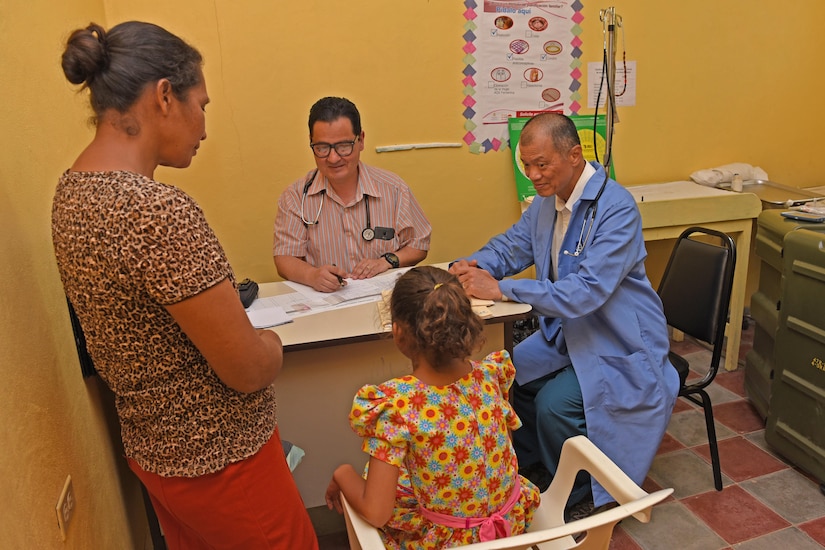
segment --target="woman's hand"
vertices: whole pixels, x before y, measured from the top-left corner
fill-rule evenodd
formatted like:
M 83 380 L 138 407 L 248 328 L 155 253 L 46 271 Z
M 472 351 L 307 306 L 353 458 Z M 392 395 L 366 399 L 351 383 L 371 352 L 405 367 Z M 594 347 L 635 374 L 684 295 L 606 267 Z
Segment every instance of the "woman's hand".
M 274 331 L 254 329 L 242 305 L 232 282 L 227 278 L 219 283 L 191 297 L 165 307 L 183 331 L 201 353 L 217 376 L 229 387 L 243 393 L 258 391 L 273 383 L 283 366 L 283 352 L 281 340 Z

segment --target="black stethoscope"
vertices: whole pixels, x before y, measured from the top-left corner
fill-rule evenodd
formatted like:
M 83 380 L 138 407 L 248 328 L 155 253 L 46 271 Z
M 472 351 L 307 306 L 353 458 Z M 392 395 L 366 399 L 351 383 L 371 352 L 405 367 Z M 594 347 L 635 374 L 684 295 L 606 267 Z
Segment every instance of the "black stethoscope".
M 390 228 L 376 227 L 374 230 L 371 226 L 371 219 L 369 203 L 369 195 L 365 194 L 363 196 L 365 206 L 366 218 L 366 225 L 361 234 L 363 239 L 368 242 L 376 238 L 376 230 L 379 230 L 379 238 L 383 240 L 391 240 L 394 236 L 394 230 Z M 326 194 L 326 190 L 321 190 L 322 198 L 317 211 L 314 221 L 308 220 L 304 212 L 304 205 L 308 190 L 318 172 L 317 168 L 306 180 L 302 191 L 301 208 L 301 218 L 305 226 L 315 225 L 319 223 L 320 214 L 323 206 Z
M 591 203 L 587 208 L 582 224 L 580 234 L 576 246 L 575 251 L 571 253 L 567 250 L 563 251 L 563 255 L 577 257 L 581 255 L 588 240 L 593 227 L 597 210 L 598 202 L 604 190 L 609 177 L 609 171 L 605 168 L 605 177 L 597 194 Z

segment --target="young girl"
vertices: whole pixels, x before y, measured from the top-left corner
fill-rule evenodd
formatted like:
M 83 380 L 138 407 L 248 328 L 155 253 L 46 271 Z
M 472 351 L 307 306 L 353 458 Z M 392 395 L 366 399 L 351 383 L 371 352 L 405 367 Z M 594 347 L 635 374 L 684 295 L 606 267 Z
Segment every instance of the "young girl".
M 337 467 L 326 493 L 327 505 L 341 512 L 340 493 L 344 494 L 357 512 L 381 530 L 387 548 L 442 548 L 523 533 L 540 501 L 539 491 L 531 482 L 519 476 L 516 456 L 511 443 L 510 431 L 522 425 L 506 398 L 516 372 L 507 351 L 495 352 L 479 362 L 468 358 L 482 343 L 482 325 L 456 277 L 435 267 L 417 267 L 399 277 L 391 297 L 392 329 L 395 344 L 412 362 L 413 374 L 361 388 L 355 398 L 349 421 L 354 431 L 364 438 L 363 448 L 370 456 L 365 480 L 348 464 Z

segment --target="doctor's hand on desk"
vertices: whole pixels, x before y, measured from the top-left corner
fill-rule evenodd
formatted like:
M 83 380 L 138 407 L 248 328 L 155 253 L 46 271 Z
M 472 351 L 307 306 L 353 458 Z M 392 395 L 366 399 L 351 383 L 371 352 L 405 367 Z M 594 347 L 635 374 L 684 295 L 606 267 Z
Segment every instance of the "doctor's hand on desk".
M 468 261 L 463 259 L 452 264 L 448 271 L 457 276 L 468 296 L 480 299 L 502 300 L 502 296 L 498 282 L 490 273 L 485 270 L 478 267 L 476 259 Z
M 335 292 L 348 284 L 343 280 L 348 276 L 344 269 L 335 265 L 324 265 L 317 268 L 313 268 L 313 272 L 311 278 L 310 286 L 315 290 L 321 292 Z
M 378 258 L 368 259 L 366 258 L 361 260 L 353 268 L 351 275 L 352 279 L 366 279 L 371 278 L 385 272 L 391 268 L 390 263 L 382 257 Z

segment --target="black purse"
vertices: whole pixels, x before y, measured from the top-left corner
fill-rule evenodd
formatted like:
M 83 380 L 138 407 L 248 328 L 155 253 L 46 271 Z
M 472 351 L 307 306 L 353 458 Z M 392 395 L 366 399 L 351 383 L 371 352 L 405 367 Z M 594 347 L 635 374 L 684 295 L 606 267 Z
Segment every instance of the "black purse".
M 240 282 L 238 286 L 239 296 L 242 304 L 244 308 L 248 308 L 258 296 L 259 287 L 257 283 L 248 278 L 246 278 Z

